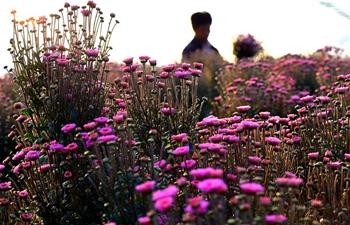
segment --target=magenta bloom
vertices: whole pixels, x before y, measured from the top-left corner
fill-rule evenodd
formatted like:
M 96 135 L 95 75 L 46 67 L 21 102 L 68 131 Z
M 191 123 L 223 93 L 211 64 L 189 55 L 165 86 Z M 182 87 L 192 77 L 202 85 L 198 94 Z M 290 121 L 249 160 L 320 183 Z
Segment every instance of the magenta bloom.
M 0 198 L 0 205 L 4 206 L 8 204 L 9 204 L 10 201 L 9 200 L 4 198 Z
M 271 199 L 268 197 L 263 197 L 265 196 L 259 198 L 261 204 L 264 205 L 270 205 L 271 203 Z
M 111 222 L 103 224 L 104 225 L 117 225 L 117 223 L 115 222 Z
M 12 160 L 19 160 L 23 159 L 25 155 L 24 151 L 20 151 L 16 153 L 12 158 Z
M 1 171 L 6 167 L 4 165 L 0 164 L 0 171 Z
M 64 149 L 64 145 L 57 143 L 53 144 L 50 145 L 50 150 L 54 152 L 56 151 L 60 151 Z
M 179 78 L 183 79 L 190 75 L 191 73 L 188 71 L 176 71 L 175 73 L 174 71 L 174 76 Z
M 130 57 L 123 60 L 123 62 L 127 65 L 131 65 L 133 62 L 133 57 Z
M 85 129 L 89 131 L 95 129 L 96 125 L 97 125 L 96 122 L 91 122 L 83 125 L 84 129 Z
M 261 126 L 257 123 L 252 121 L 245 120 L 240 123 L 244 126 L 242 127 L 249 130 L 253 130 L 258 128 Z
M 24 104 L 20 102 L 17 102 L 13 104 L 14 108 L 17 109 L 21 109 L 25 107 L 25 105 Z
M 224 148 L 224 146 L 220 144 L 210 143 L 209 144 L 207 150 L 208 148 L 208 150 L 213 152 L 217 152 Z
M 72 123 L 71 124 L 67 124 L 61 128 L 61 129 L 63 133 L 67 133 L 73 130 L 74 130 L 74 129 L 76 126 L 76 124 Z
M 341 163 L 339 162 L 329 162 L 330 167 L 333 169 L 338 169 L 341 165 Z
M 319 156 L 319 152 L 311 152 L 313 153 L 308 153 L 308 158 L 311 159 L 317 159 Z
M 155 201 L 156 201 L 162 198 L 169 197 L 169 196 L 174 197 L 177 193 L 180 190 L 174 185 L 169 185 L 168 187 L 162 190 L 158 190 L 153 192 L 152 195 L 152 200 Z
M 116 123 L 120 123 L 123 122 L 124 118 L 124 115 L 116 115 L 112 117 L 113 119 Z
M 181 142 L 183 139 L 188 137 L 186 133 L 182 133 L 177 135 L 173 135 L 170 137 L 174 140 L 178 142 Z
M 334 90 L 336 93 L 343 94 L 348 90 L 348 87 L 337 87 L 339 88 L 335 88 Z
M 164 114 L 165 115 L 170 115 L 175 113 L 175 109 L 173 108 L 163 108 L 159 110 L 161 111 L 160 112 Z
M 163 67 L 162 69 L 166 72 L 170 72 L 174 70 L 176 65 L 174 64 L 170 64 L 168 65 Z
M 88 17 L 92 12 L 93 11 L 86 9 L 84 9 L 80 11 L 84 17 L 85 16 Z
M 22 219 L 22 220 L 26 221 L 30 221 L 32 219 L 32 215 L 27 213 L 22 213 L 21 217 Z
M 194 207 L 190 205 L 190 204 L 185 207 L 184 211 L 188 213 L 197 214 L 195 213 L 201 214 L 205 214 L 207 211 L 208 205 L 209 207 L 209 202 L 205 200 L 201 200 L 198 207 L 196 208 L 192 208 Z
M 346 153 L 344 155 L 346 161 L 349 161 L 350 159 L 350 154 Z M 0 170 L 1 172 L 1 168 Z M 1 166 L 1 165 L 0 164 L 0 166 Z
M 267 143 L 273 146 L 277 145 L 281 143 L 281 140 L 277 138 L 273 137 L 267 137 L 265 140 Z
M 268 224 L 279 224 L 284 222 L 288 220 L 287 219 L 284 215 L 278 214 L 280 215 L 266 215 L 265 219 Z
M 152 222 L 151 221 L 150 217 L 146 216 L 147 217 L 142 217 L 138 218 L 138 222 L 142 225 L 148 225 Z
M 166 160 L 163 159 L 154 163 L 154 167 L 164 168 L 166 165 Z
M 264 112 L 259 112 L 259 114 L 262 119 L 266 119 L 270 116 L 270 112 L 266 112 L 268 111 Z
M 173 197 L 168 196 L 170 197 L 166 197 L 156 200 L 155 203 L 155 207 L 158 211 L 163 212 L 165 212 L 169 210 L 172 206 L 174 201 Z
M 4 191 L 8 190 L 11 185 L 11 181 L 6 182 L 0 183 L 0 190 L 3 191 Z
M 145 193 L 153 191 L 156 185 L 156 181 L 152 181 L 154 180 L 150 181 L 147 181 L 139 185 L 137 185 L 135 189 L 136 189 L 136 191 L 143 193 Z
M 65 179 L 68 179 L 72 177 L 72 173 L 69 171 L 65 171 L 64 176 Z
M 77 143 L 72 143 L 68 144 L 65 148 L 64 146 L 64 150 L 65 150 L 69 152 L 70 151 L 74 151 L 78 149 L 78 147 Z
M 265 190 L 265 189 L 262 185 L 257 183 L 252 182 L 250 183 L 245 183 L 240 185 L 240 187 L 244 193 L 250 195 L 254 195 L 260 192 L 264 192 Z
M 191 159 L 187 160 L 183 161 L 185 162 L 181 162 L 181 168 L 184 168 L 191 169 L 197 165 L 195 164 L 197 164 L 195 160 Z
M 22 190 L 24 191 L 20 191 L 18 194 L 20 198 L 26 198 L 28 195 L 28 191 L 26 190 Z
M 99 124 L 104 124 L 110 119 L 106 117 L 98 117 L 93 120 Z
M 182 146 L 177 148 L 173 151 L 173 154 L 176 156 L 181 156 L 186 155 L 189 151 L 189 146 Z
M 215 169 L 208 167 L 207 168 L 203 168 L 193 169 L 190 171 L 190 175 L 192 176 L 196 179 L 200 180 L 205 178 L 211 175 L 211 172 Z
M 297 178 L 297 177 L 294 173 L 287 171 L 285 171 L 285 176 L 288 178 Z
M 69 62 L 69 60 L 65 58 L 57 58 L 56 61 L 59 66 L 64 66 L 68 64 Z
M 39 158 L 41 153 L 40 151 L 34 151 L 32 150 L 28 152 L 25 156 L 26 159 L 35 160 Z
M 260 163 L 262 159 L 260 157 L 254 156 L 248 156 L 248 159 L 251 163 L 256 164 Z
M 41 166 L 40 167 L 38 170 L 38 172 L 44 172 L 48 171 L 51 167 L 51 165 L 49 164 L 45 164 Z
M 119 138 L 115 135 L 105 135 L 107 136 L 102 136 L 97 138 L 96 142 L 98 143 L 100 142 L 104 142 L 106 143 L 112 141 L 117 141 L 118 139 Z
M 209 178 L 202 181 L 201 181 L 197 184 L 197 188 L 203 192 L 207 194 L 210 193 L 222 193 L 226 192 L 228 188 L 226 184 L 222 179 L 218 178 Z
M 293 178 L 289 178 L 288 182 L 288 186 L 293 187 L 299 187 L 302 183 L 303 185 L 303 179 L 301 178 L 295 178 L 291 177 Z
M 99 50 L 95 49 L 86 49 L 85 51 L 88 56 L 93 57 L 97 57 L 99 53 Z
M 244 113 L 248 112 L 251 107 L 252 106 L 245 105 L 247 106 L 240 106 L 236 107 L 237 111 L 243 113 Z
M 113 133 L 113 130 L 109 127 L 104 127 L 99 129 L 98 128 L 98 132 L 102 134 L 103 135 L 109 135 Z

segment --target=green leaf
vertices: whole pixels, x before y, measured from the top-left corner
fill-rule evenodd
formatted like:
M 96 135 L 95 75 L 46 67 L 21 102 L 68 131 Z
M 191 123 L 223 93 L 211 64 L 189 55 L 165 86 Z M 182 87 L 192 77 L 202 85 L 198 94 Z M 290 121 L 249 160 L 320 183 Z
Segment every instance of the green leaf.
M 26 109 L 22 109 L 21 114 L 22 112 L 22 115 L 29 117 L 33 114 L 33 111 L 29 108 L 24 108 Z
M 30 140 L 31 140 L 35 139 L 35 136 L 31 133 L 26 133 L 24 136 L 24 137 L 29 139 Z

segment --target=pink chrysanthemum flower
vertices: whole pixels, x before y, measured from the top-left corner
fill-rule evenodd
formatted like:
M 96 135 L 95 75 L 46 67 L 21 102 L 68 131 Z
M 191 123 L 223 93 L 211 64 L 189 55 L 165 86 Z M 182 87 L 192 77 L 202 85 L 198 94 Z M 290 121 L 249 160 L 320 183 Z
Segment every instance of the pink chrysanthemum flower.
M 172 206 L 174 202 L 174 201 L 173 197 L 169 197 L 171 196 L 167 197 L 166 197 L 156 200 L 154 205 L 157 210 L 161 212 L 165 212 L 169 210 Z
M 65 150 L 69 152 L 70 152 L 74 151 L 78 149 L 78 144 L 73 142 L 73 143 L 68 144 L 65 148 L 64 146 L 64 150 Z
M 178 142 L 181 142 L 183 139 L 188 137 L 187 133 L 180 133 L 182 134 L 172 135 L 171 137 L 172 139 Z
M 88 123 L 83 125 L 83 126 L 85 130 L 90 131 L 96 128 L 97 124 L 96 122 L 92 122 Z
M 72 172 L 68 171 L 65 171 L 64 176 L 65 179 L 70 179 L 72 176 Z
M 254 156 L 248 156 L 249 163 L 250 162 L 254 164 L 257 164 L 261 162 L 262 159 L 260 157 Z
M 201 180 L 205 178 L 210 176 L 212 171 L 215 169 L 208 167 L 206 168 L 201 168 L 193 169 L 190 171 L 190 175 L 194 177 L 196 179 Z
M 265 138 L 265 141 L 269 144 L 273 146 L 277 145 L 281 143 L 281 140 L 277 138 L 273 137 L 269 137 Z
M 105 127 L 98 129 L 98 131 L 100 134 L 106 136 L 104 135 L 109 135 L 113 133 L 113 129 L 109 127 Z
M 162 113 L 165 115 L 170 115 L 175 113 L 175 109 L 173 108 L 161 108 L 160 111 Z
M 242 125 L 244 129 L 253 130 L 258 128 L 261 126 L 257 123 L 252 121 L 245 120 L 241 122 Z
M 99 53 L 99 50 L 95 49 L 86 49 L 85 51 L 88 56 L 91 57 L 97 57 Z
M 240 106 L 236 107 L 237 111 L 241 113 L 245 113 L 248 112 L 251 107 L 252 106 L 245 105 L 247 106 Z
M 142 217 L 138 218 L 138 223 L 139 221 L 140 225 L 150 225 L 151 224 L 151 220 L 150 217 L 146 216 L 147 217 Z
M 73 130 L 74 130 L 74 129 L 76 126 L 76 124 L 72 123 L 71 124 L 67 124 L 61 128 L 62 132 L 67 133 Z
M 38 168 L 38 172 L 44 172 L 48 171 L 51 167 L 51 165 L 49 164 L 45 164 L 39 167 L 41 168 Z
M 110 119 L 106 117 L 98 117 L 94 119 L 95 122 L 99 124 L 104 124 Z
M 107 136 L 102 136 L 97 138 L 96 142 L 99 143 L 99 142 L 103 142 L 108 143 L 106 142 L 116 141 L 118 140 L 118 136 L 114 135 L 105 135 Z
M 28 152 L 25 156 L 25 158 L 31 160 L 35 160 L 39 158 L 41 153 L 40 151 L 32 150 Z
M 6 182 L 0 183 L 0 189 L 1 191 L 5 191 L 9 189 L 11 185 L 11 181 Z
M 266 214 L 265 219 L 267 223 L 268 224 L 280 224 L 286 221 L 287 221 L 287 219 L 284 215 L 280 214 L 278 215 L 267 215 Z
M 240 185 L 240 187 L 244 193 L 250 195 L 254 195 L 260 192 L 264 192 L 265 190 L 265 189 L 261 184 L 250 182 L 252 183 L 245 183 Z
M 174 185 L 169 185 L 168 187 L 162 190 L 157 190 L 152 193 L 152 200 L 155 201 L 156 201 L 162 198 L 169 197 L 169 196 L 174 197 L 177 193 L 180 190 Z
M 32 215 L 27 213 L 22 213 L 21 216 L 22 220 L 25 221 L 30 221 L 32 219 Z
M 154 180 L 150 181 L 147 181 L 141 184 L 136 186 L 136 191 L 143 193 L 147 193 L 153 191 L 156 185 L 156 181 L 152 181 Z
M 181 164 L 181 168 L 184 168 L 191 169 L 197 165 L 197 164 L 196 160 L 190 159 L 188 160 L 186 160 L 182 162 L 181 162 L 180 166 Z
M 228 188 L 226 184 L 222 179 L 218 178 L 209 178 L 202 181 L 201 181 L 197 184 L 197 188 L 203 192 L 207 194 L 210 193 L 222 193 L 226 192 Z
M 24 158 L 25 154 L 23 151 L 20 151 L 16 153 L 12 158 L 12 160 L 20 160 Z
M 207 211 L 209 204 L 209 202 L 205 200 L 201 200 L 198 204 L 198 205 L 199 206 L 195 207 L 191 205 L 190 204 L 185 207 L 184 211 L 188 213 L 195 214 L 205 214 Z
M 26 190 L 22 190 L 24 191 L 19 191 L 18 194 L 20 198 L 26 198 L 28 195 L 28 191 Z

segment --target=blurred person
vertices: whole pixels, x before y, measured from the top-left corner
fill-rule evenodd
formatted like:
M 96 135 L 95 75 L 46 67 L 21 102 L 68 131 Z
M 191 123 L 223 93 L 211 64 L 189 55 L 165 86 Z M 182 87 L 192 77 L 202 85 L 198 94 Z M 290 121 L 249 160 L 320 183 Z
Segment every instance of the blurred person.
M 219 51 L 213 46 L 209 43 L 208 38 L 210 31 L 210 27 L 212 22 L 212 18 L 210 14 L 207 12 L 197 12 L 193 14 L 192 13 L 191 19 L 192 27 L 195 33 L 195 35 L 191 42 L 185 47 L 182 53 L 182 57 L 184 62 L 184 59 L 190 59 L 192 54 L 193 54 L 199 51 L 199 52 L 204 53 L 214 53 L 218 55 L 219 55 Z
M 211 15 L 207 12 L 197 12 L 191 15 L 191 23 L 195 34 L 192 40 L 184 49 L 182 53 L 182 62 L 191 63 L 196 62 L 203 63 L 202 75 L 199 81 L 197 92 L 197 96 L 201 99 L 204 97 L 208 98 L 209 101 L 204 104 L 202 111 L 199 118 L 200 120 L 209 115 L 212 114 L 213 108 L 210 102 L 219 94 L 216 88 L 216 82 L 215 78 L 217 75 L 219 70 L 224 63 L 224 61 L 219 52 L 214 46 L 212 46 L 208 40 L 208 37 L 210 33 L 210 28 L 212 23 L 212 19 Z

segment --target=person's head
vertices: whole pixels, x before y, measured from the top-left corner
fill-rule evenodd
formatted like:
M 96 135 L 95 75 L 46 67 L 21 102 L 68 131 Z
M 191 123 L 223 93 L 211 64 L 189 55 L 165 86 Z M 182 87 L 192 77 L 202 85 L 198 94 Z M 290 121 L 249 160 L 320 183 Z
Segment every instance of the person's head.
M 207 12 L 195 12 L 191 17 L 192 26 L 195 33 L 195 37 L 204 42 L 205 40 L 206 42 L 210 32 L 210 28 L 212 21 L 211 15 Z

